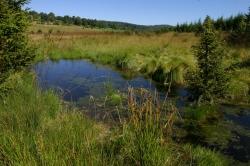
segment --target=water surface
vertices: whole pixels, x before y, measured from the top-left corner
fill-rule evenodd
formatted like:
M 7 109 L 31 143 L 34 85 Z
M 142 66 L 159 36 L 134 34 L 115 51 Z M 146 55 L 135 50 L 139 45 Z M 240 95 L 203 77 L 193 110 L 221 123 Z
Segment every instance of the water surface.
M 123 73 L 106 66 L 94 64 L 88 61 L 82 60 L 62 60 L 58 61 L 51 61 L 41 62 L 35 65 L 34 69 L 37 75 L 39 85 L 43 90 L 52 89 L 58 92 L 62 95 L 63 99 L 67 101 L 72 101 L 74 102 L 80 99 L 92 96 L 95 97 L 100 97 L 104 95 L 107 90 L 107 87 L 111 87 L 122 92 L 126 92 L 128 87 L 139 88 L 143 88 L 148 89 L 152 91 L 156 91 L 163 96 L 165 95 L 166 91 L 163 86 L 160 85 L 149 79 L 147 79 L 140 75 L 134 77 L 129 79 L 126 77 L 126 73 Z M 183 93 L 180 91 L 176 91 L 176 93 Z
M 128 87 L 139 88 L 144 88 L 149 90 L 158 92 L 161 97 L 165 97 L 167 88 L 141 75 L 137 75 L 134 73 L 128 73 L 122 72 L 108 66 L 98 65 L 85 60 L 60 60 L 58 61 L 51 61 L 41 62 L 34 66 L 34 69 L 36 73 L 39 86 L 44 90 L 52 89 L 62 96 L 63 99 L 70 102 L 78 102 L 88 103 L 90 97 L 96 98 L 100 98 L 106 95 L 108 89 L 111 87 L 117 91 L 126 93 L 128 88 Z M 250 108 L 244 109 L 231 106 L 221 106 L 221 110 L 225 113 L 225 120 L 233 123 L 231 130 L 234 134 L 234 138 L 223 153 L 232 156 L 237 160 L 244 162 L 248 162 L 250 159 Z M 188 95 L 187 91 L 182 88 L 177 88 L 172 90 L 171 96 L 176 96 L 178 99 L 176 103 L 178 107 L 184 107 L 187 103 L 186 99 Z M 235 112 L 240 112 L 240 114 L 236 114 Z

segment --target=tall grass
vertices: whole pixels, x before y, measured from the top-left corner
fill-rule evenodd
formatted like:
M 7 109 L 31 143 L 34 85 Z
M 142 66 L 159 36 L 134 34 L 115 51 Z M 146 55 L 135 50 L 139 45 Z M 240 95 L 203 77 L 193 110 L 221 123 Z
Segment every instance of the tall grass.
M 250 49 L 248 48 L 241 48 L 235 47 L 237 48 L 228 48 L 229 51 L 227 61 L 225 62 L 229 73 L 231 74 L 231 81 L 230 81 L 228 90 L 227 99 L 230 104 L 234 103 L 235 104 L 244 104 L 242 105 L 250 104 L 250 79 L 249 75 L 250 75 L 249 65 L 250 53 Z
M 0 101 L 0 165 L 102 165 L 205 165 L 225 165 L 224 159 L 217 153 L 198 147 L 193 147 L 189 145 L 180 145 L 176 144 L 166 137 L 166 133 L 170 133 L 167 127 L 171 126 L 171 118 L 163 119 L 159 116 L 159 111 L 162 115 L 163 107 L 157 104 L 153 97 L 146 92 L 141 93 L 144 97 L 149 96 L 150 98 L 142 100 L 137 100 L 132 90 L 128 99 L 130 115 L 127 121 L 114 126 L 112 130 L 99 123 L 89 120 L 80 112 L 61 103 L 58 97 L 54 95 L 52 91 L 42 92 L 36 88 L 34 77 L 32 74 L 19 74 L 11 75 L 5 84 L 1 85 L 1 89 L 7 89 L 7 93 L 1 93 L 2 97 Z M 171 116 L 173 112 L 166 114 Z
M 116 32 L 112 33 L 101 30 L 89 29 L 83 29 L 79 27 L 67 26 L 34 25 L 31 29 L 41 29 L 45 31 L 45 34 L 34 34 L 30 36 L 32 45 L 33 44 L 38 48 L 36 61 L 39 61 L 49 59 L 55 60 L 64 59 L 88 59 L 95 62 L 112 65 L 119 68 L 142 73 L 150 77 L 159 82 L 166 83 L 171 82 L 185 84 L 185 75 L 187 70 L 194 69 L 196 66 L 196 60 L 192 52 L 192 46 L 198 42 L 198 37 L 191 33 L 173 33 L 171 32 L 159 35 L 151 34 L 143 34 L 139 35 L 133 34 L 128 34 L 121 32 Z M 227 95 L 229 100 L 235 103 L 249 103 L 249 87 L 250 83 L 248 78 L 249 72 L 249 68 L 245 65 L 230 72 L 232 77 Z M 231 68 L 237 64 L 249 64 L 244 62 L 249 60 L 250 50 L 247 48 L 242 48 L 227 46 L 226 49 L 228 57 L 224 62 L 225 68 Z M 51 27 L 55 32 L 61 29 L 61 33 L 46 34 Z
M 33 80 L 34 76 L 25 74 L 24 76 L 17 74 L 11 77 L 3 86 L 10 88 L 8 94 L 6 94 L 0 102 L 0 165 L 69 165 L 83 163 L 95 165 L 95 163 L 102 162 L 100 161 L 99 153 L 96 148 L 96 143 L 99 136 L 99 127 L 79 113 L 74 110 L 69 110 L 61 105 L 61 100 L 51 92 L 42 92 L 36 88 Z
M 123 69 L 127 69 L 143 73 L 150 76 L 155 75 L 160 75 L 161 77 L 165 77 L 171 73 L 174 75 L 173 80 L 174 81 L 181 83 L 183 82 L 183 77 L 186 68 L 195 66 L 195 60 L 190 50 L 192 44 L 196 42 L 197 38 L 192 34 L 182 34 L 176 37 L 173 32 L 161 35 L 126 35 L 122 33 L 104 34 L 98 34 L 97 31 L 95 35 L 88 34 L 75 36 L 60 35 L 48 36 L 38 39 L 35 37 L 32 38 L 38 49 L 38 53 L 37 61 L 49 58 L 53 60 L 64 59 L 86 59 L 105 64 L 109 64 Z M 162 70 L 161 74 L 156 71 Z M 160 80 L 159 81 L 163 82 L 167 80 Z M 184 39 L 188 39 L 184 43 Z
M 115 130 L 111 136 L 111 140 L 104 147 L 105 155 L 110 159 L 109 161 L 115 165 L 147 165 L 151 166 L 174 165 L 226 165 L 226 161 L 218 154 L 209 150 L 199 147 L 194 147 L 190 145 L 183 145 L 174 143 L 171 138 L 173 124 L 177 111 L 175 107 L 171 103 L 160 103 L 156 94 L 152 94 L 144 89 L 137 90 L 129 89 L 128 98 L 128 107 L 130 115 L 126 122 L 121 124 L 122 125 L 121 130 Z
M 85 28 L 80 26 L 72 25 L 59 25 L 43 24 L 39 24 L 33 23 L 33 25 L 29 27 L 28 31 L 30 35 L 38 34 L 37 33 L 40 29 L 41 31 L 41 33 L 45 34 L 49 32 L 51 30 L 54 35 L 59 35 L 57 34 L 63 33 L 66 35 L 72 35 L 87 34 L 91 33 L 91 34 L 95 33 L 110 32 L 124 32 L 121 30 L 116 30 L 109 28 L 104 29 L 94 28 Z

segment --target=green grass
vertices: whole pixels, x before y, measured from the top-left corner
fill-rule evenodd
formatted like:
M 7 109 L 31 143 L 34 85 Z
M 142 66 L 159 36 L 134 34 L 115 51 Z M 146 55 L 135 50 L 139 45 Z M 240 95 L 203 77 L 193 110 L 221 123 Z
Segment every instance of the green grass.
M 250 103 L 250 76 L 249 78 L 250 72 L 250 68 L 249 64 L 247 65 L 243 65 L 248 63 L 249 62 L 250 56 L 250 49 L 248 48 L 240 48 L 236 47 L 234 48 L 227 48 L 228 52 L 228 55 L 226 63 L 225 63 L 227 67 L 231 67 L 231 70 L 227 71 L 230 73 L 231 77 L 231 81 L 230 81 L 228 90 L 227 95 L 227 102 L 231 104 L 242 105 L 249 105 Z
M 161 35 L 127 35 L 120 33 L 108 34 L 98 34 L 97 31 L 95 35 L 91 34 L 74 36 L 69 37 L 69 36 L 45 36 L 37 35 L 32 37 L 33 41 L 38 49 L 37 61 L 48 59 L 56 60 L 63 59 L 88 59 L 92 61 L 104 64 L 107 64 L 124 69 L 128 69 L 137 72 L 143 73 L 150 76 L 155 75 L 158 77 L 167 77 L 170 73 L 174 82 L 183 83 L 184 79 L 183 78 L 187 68 L 195 68 L 195 59 L 192 54 L 191 49 L 192 44 L 196 42 L 197 38 L 192 34 L 186 34 L 186 33 L 176 36 L 172 33 L 169 33 Z M 164 82 L 166 79 L 157 81 Z M 190 39 L 186 41 L 183 42 L 184 39 Z
M 141 105 L 128 98 L 128 119 L 110 127 L 91 120 L 75 108 L 69 107 L 65 104 L 51 91 L 42 92 L 37 86 L 34 75 L 26 73 L 18 73 L 12 75 L 5 83 L 0 86 L 1 91 L 0 110 L 0 165 L 198 165 L 205 166 L 212 165 L 216 166 L 229 165 L 223 156 L 217 152 L 198 146 L 186 144 L 177 144 L 171 139 L 172 121 L 171 111 L 167 116 L 159 119 L 157 112 L 167 109 L 153 105 L 151 100 L 140 101 Z M 35 45 L 37 49 L 36 62 L 48 59 L 56 60 L 65 59 L 88 59 L 95 62 L 112 65 L 119 68 L 142 73 L 151 77 L 160 82 L 171 81 L 178 83 L 185 83 L 184 77 L 187 70 L 195 68 L 196 61 L 192 53 L 191 48 L 199 39 L 190 33 L 169 33 L 158 35 L 128 35 L 118 32 L 112 33 L 75 27 L 38 26 L 31 31 L 42 29 L 43 34 L 31 34 L 31 43 Z M 221 129 L 225 127 L 223 123 L 217 123 L 220 115 L 212 108 L 201 107 L 199 108 L 187 108 L 185 116 L 185 128 L 191 135 L 196 136 L 204 143 L 226 145 L 231 133 L 225 130 L 221 133 Z M 249 102 L 249 68 L 245 67 L 229 71 L 233 77 L 228 90 L 228 97 L 235 101 Z M 228 59 L 224 63 L 227 68 L 236 63 L 242 63 L 249 58 L 249 48 L 228 48 Z M 110 90 L 107 95 L 111 105 L 117 105 L 125 100 L 123 96 L 114 90 Z M 46 34 L 50 29 L 54 29 L 52 35 Z M 65 35 L 60 34 L 65 30 Z
M 220 154 L 216 152 L 203 148 L 199 146 L 194 146 L 187 144 L 176 144 L 172 142 L 164 142 L 164 139 L 161 139 L 161 132 L 157 129 L 142 129 L 134 128 L 134 126 L 128 125 L 124 125 L 122 131 L 113 132 L 115 134 L 111 137 L 111 141 L 106 145 L 105 150 L 105 154 L 109 161 L 110 162 L 115 165 L 147 165 L 151 166 L 176 165 L 180 166 L 184 165 L 215 166 L 222 166 L 228 164 L 225 158 Z
M 150 77 L 159 82 L 165 83 L 172 82 L 181 84 L 185 84 L 185 75 L 188 70 L 193 70 L 196 66 L 196 61 L 192 51 L 192 46 L 198 42 L 199 38 L 191 33 L 173 33 L 171 32 L 159 35 L 152 34 L 132 35 L 116 32 L 118 33 L 110 33 L 98 30 L 81 29 L 80 27 L 69 26 L 34 25 L 33 28 L 48 29 L 48 27 L 63 30 L 69 34 L 55 34 L 51 35 L 37 34 L 31 36 L 32 43 L 38 48 L 36 61 L 40 61 L 48 59 L 56 60 L 65 59 L 87 59 L 99 63 L 106 64 L 126 70 L 142 73 Z M 232 77 L 229 88 L 228 89 L 227 100 L 231 102 L 238 103 L 240 102 L 245 104 L 249 103 L 249 90 L 250 83 L 248 75 L 249 75 L 249 67 L 243 67 L 229 72 Z M 227 46 L 225 49 L 227 56 L 224 62 L 226 68 L 238 63 L 243 63 L 249 59 L 250 51 L 248 48 L 231 47 Z
M 85 118 L 83 115 L 75 110 L 70 110 L 63 106 L 62 105 L 58 97 L 51 92 L 42 92 L 35 87 L 34 77 L 30 74 L 21 76 L 20 73 L 12 76 L 4 85 L 11 88 L 4 98 L 0 102 L 0 165 L 10 164 L 15 165 L 67 165 L 83 163 L 100 163 L 99 151 L 96 152 L 97 139 L 99 139 L 100 134 L 98 125 Z
M 108 28 L 103 29 L 95 28 L 84 28 L 80 26 L 72 25 L 59 25 L 43 24 L 39 24 L 33 23 L 32 26 L 29 27 L 28 32 L 30 35 L 39 34 L 39 33 L 42 34 L 50 33 L 55 35 L 59 35 L 63 33 L 63 34 L 68 35 L 74 35 L 85 34 L 89 34 L 107 32 L 124 32 L 121 30 L 116 30 Z
M 1 85 L 1 89 L 5 89 L 5 93 L 1 93 L 2 98 L 0 101 L 0 165 L 98 165 L 189 165 L 193 164 L 198 165 L 226 165 L 226 162 L 220 154 L 200 147 L 193 147 L 189 145 L 178 145 L 166 139 L 163 133 L 164 128 L 160 127 L 159 121 L 153 121 L 157 123 L 150 123 L 153 117 L 147 116 L 151 120 L 136 126 L 136 121 L 131 120 L 136 116 L 131 116 L 131 119 L 110 129 L 104 125 L 90 120 L 83 115 L 80 111 L 73 108 L 69 108 L 61 102 L 59 98 L 51 91 L 43 92 L 37 89 L 34 74 L 18 73 L 12 75 L 5 83 Z M 150 112 L 152 107 L 148 107 Z
M 194 142 L 200 144 L 206 144 L 211 146 L 215 146 L 222 149 L 228 146 L 228 144 L 232 138 L 233 134 L 230 127 L 228 122 L 223 120 L 223 113 L 216 107 L 218 106 L 202 106 L 198 107 L 189 107 L 185 108 L 184 120 L 183 125 L 187 135 L 185 135 L 189 141 Z

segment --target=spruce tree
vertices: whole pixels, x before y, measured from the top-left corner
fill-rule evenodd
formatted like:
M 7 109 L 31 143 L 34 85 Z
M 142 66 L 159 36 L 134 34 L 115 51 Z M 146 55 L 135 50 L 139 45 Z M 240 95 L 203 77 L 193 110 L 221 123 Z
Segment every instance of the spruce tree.
M 230 39 L 231 44 L 244 45 L 246 44 L 246 41 L 247 37 L 246 39 L 247 23 L 247 17 L 244 15 L 239 15 L 237 18 L 237 19 L 234 24 L 234 27 L 229 39 Z
M 222 47 L 218 39 L 214 28 L 213 23 L 209 16 L 207 16 L 203 24 L 203 31 L 201 35 L 200 43 L 194 47 L 194 52 L 198 62 L 197 67 L 197 71 L 190 76 L 189 81 L 189 87 L 194 97 L 199 103 L 203 102 L 207 102 L 213 104 L 216 99 L 220 97 L 224 94 L 227 87 L 227 83 L 228 79 L 222 65 L 222 61 L 224 56 L 224 52 Z
M 2 83 L 11 71 L 15 71 L 20 69 L 25 66 L 27 66 L 34 56 L 31 51 L 31 50 L 28 46 L 28 41 L 27 36 L 25 33 L 28 26 L 28 19 L 26 12 L 22 9 L 23 5 L 27 3 L 27 0 L 0 0 L 0 84 Z
M 246 43 L 247 41 L 247 46 L 249 46 L 250 48 L 250 8 L 249 6 L 249 10 L 247 14 L 246 15 L 246 32 L 245 37 L 247 38 Z

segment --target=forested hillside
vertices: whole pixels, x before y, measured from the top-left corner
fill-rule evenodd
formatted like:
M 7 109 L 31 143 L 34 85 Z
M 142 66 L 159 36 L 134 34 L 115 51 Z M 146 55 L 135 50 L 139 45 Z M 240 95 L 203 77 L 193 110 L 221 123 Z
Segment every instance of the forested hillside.
M 75 25 L 82 26 L 88 28 L 107 28 L 124 30 L 145 31 L 145 30 L 150 31 L 168 31 L 173 30 L 173 26 L 167 25 L 155 25 L 149 26 L 133 24 L 124 22 L 108 21 L 92 19 L 82 18 L 78 16 L 67 16 L 69 15 L 63 16 L 57 16 L 53 13 L 51 12 L 47 14 L 48 13 L 42 13 L 44 12 L 39 13 L 35 11 L 28 11 L 32 21 L 42 24 L 46 24 L 63 25 Z

